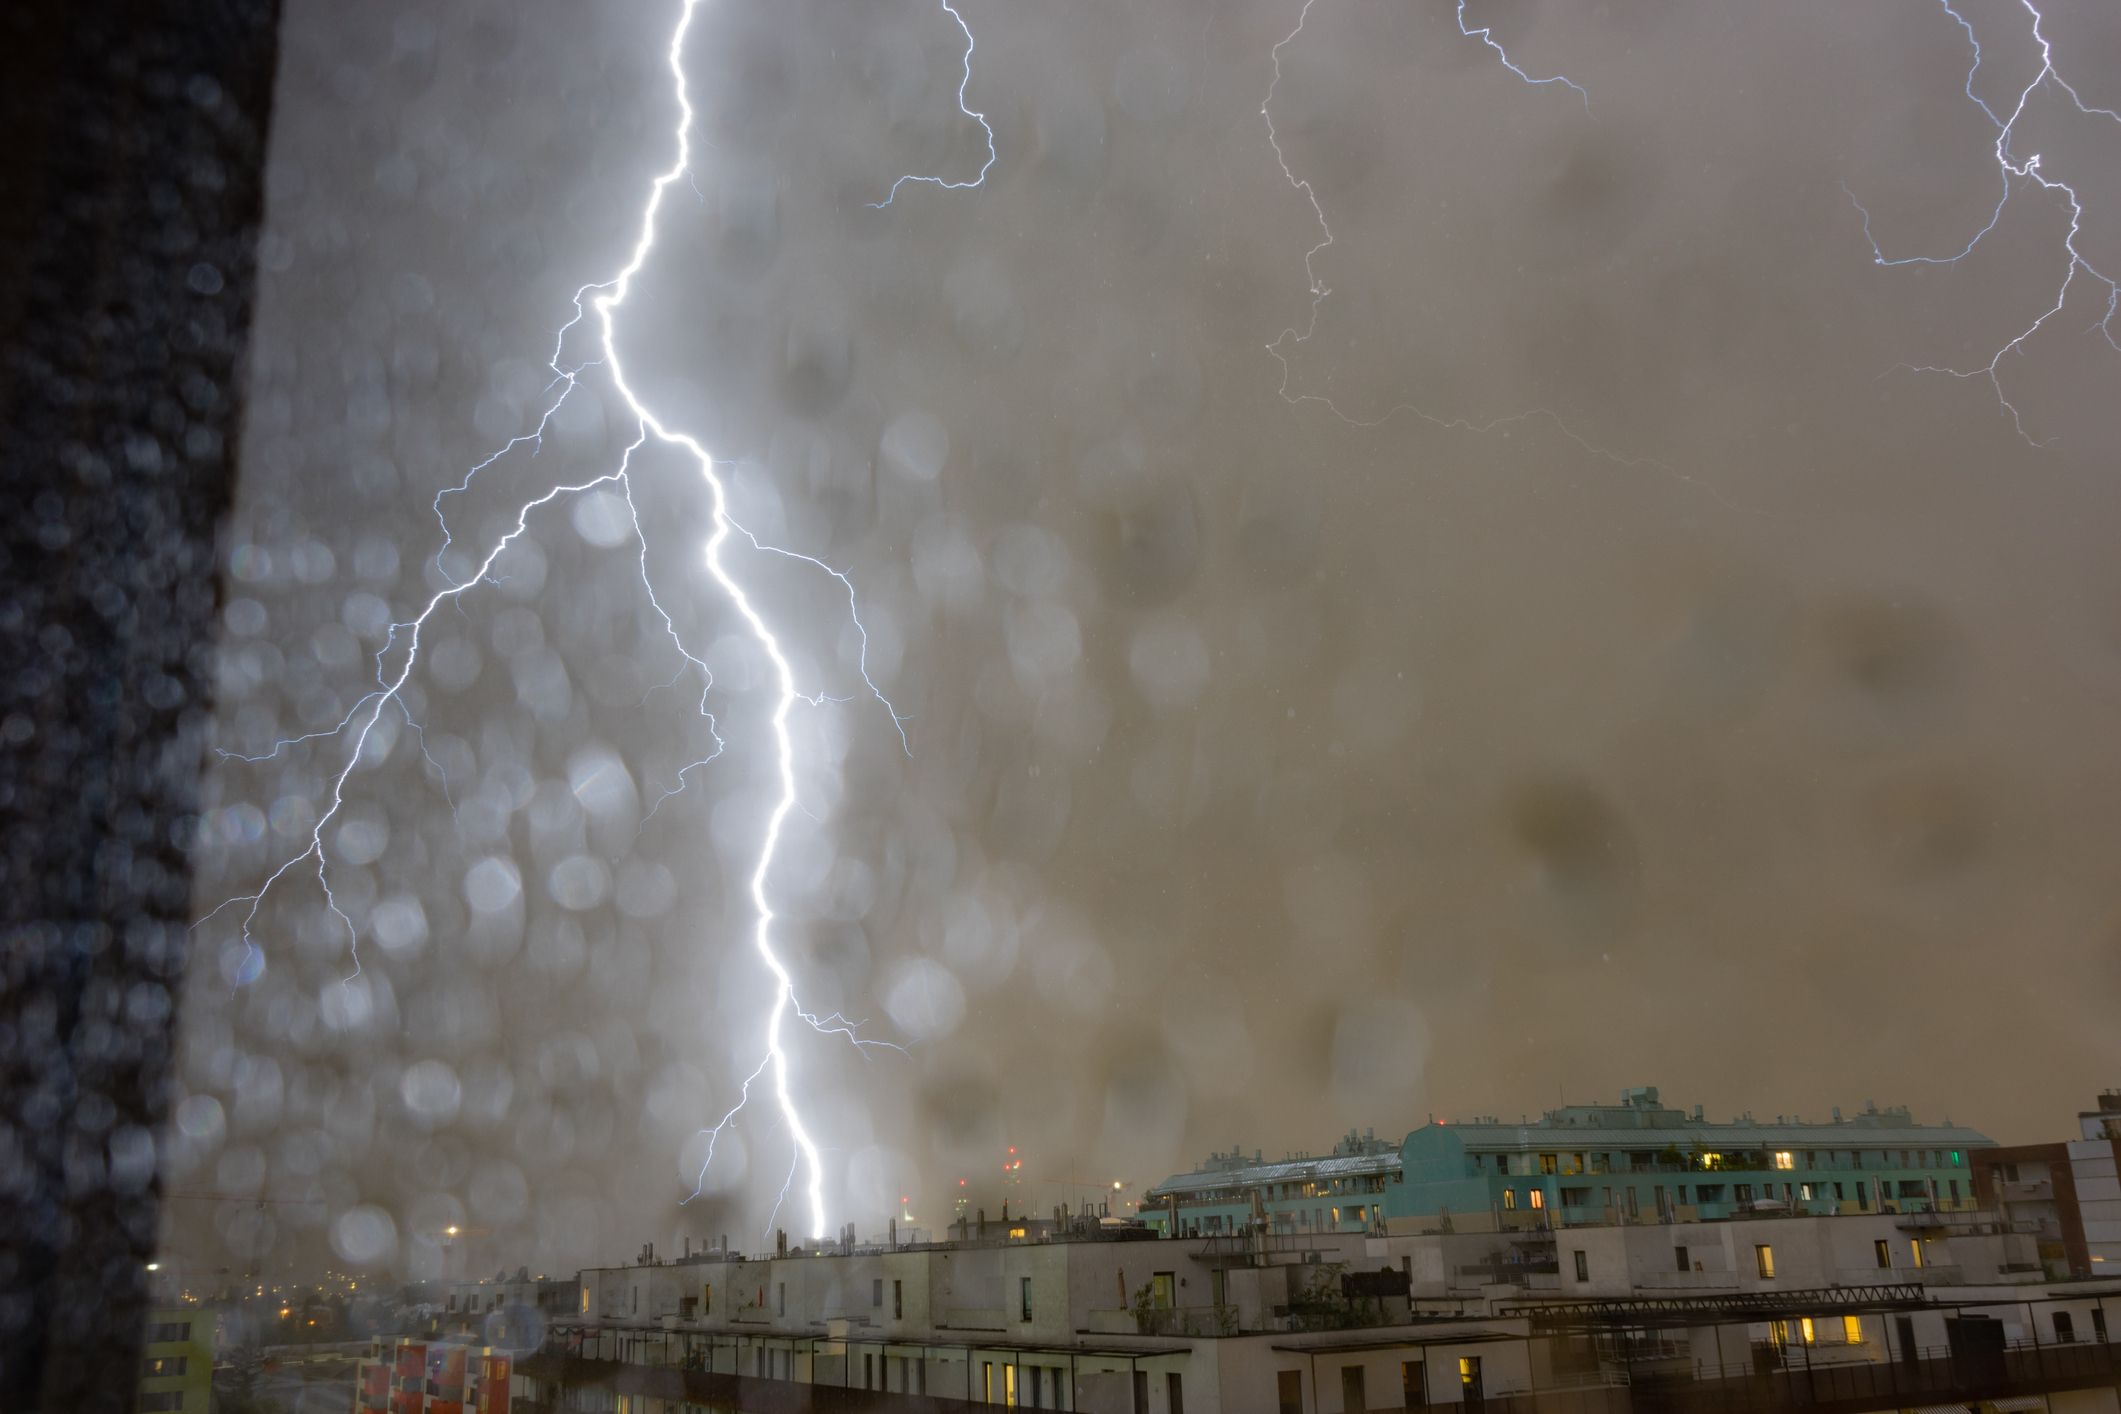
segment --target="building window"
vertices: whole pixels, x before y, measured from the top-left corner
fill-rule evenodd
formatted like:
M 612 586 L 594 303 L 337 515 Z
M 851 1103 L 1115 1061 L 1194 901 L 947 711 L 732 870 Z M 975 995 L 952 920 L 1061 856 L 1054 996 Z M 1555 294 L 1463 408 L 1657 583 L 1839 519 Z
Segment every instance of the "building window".
M 1477 1405 L 1484 1399 L 1481 1357 L 1459 1357 L 1459 1369 L 1463 1402 L 1468 1405 Z
M 188 1361 L 187 1356 L 170 1356 L 168 1357 L 152 1357 L 143 1361 L 142 1378 L 163 1378 L 183 1376 L 186 1372 Z
M 1774 1260 L 1771 1244 L 1755 1244 L 1754 1249 L 1757 1273 L 1761 1279 L 1772 1279 L 1775 1275 Z
M 778 1282 L 776 1286 L 776 1314 L 784 1317 L 786 1313 L 786 1282 Z
M 872 1308 L 878 1308 L 882 1306 L 883 1278 L 873 1278 L 872 1283 Z
M 638 1313 L 640 1290 L 637 1286 L 631 1289 L 631 1311 L 634 1315 Z
M 2055 1341 L 2060 1344 L 2074 1343 L 2075 1339 L 2073 1316 L 2068 1310 L 2058 1310 L 2053 1313 L 2052 1322 Z
M 1579 1249 L 1573 1252 L 1575 1279 L 1579 1282 L 1588 1282 L 1588 1268 L 1587 1253 Z
M 1920 1269 L 1924 1266 L 1924 1256 L 1921 1239 L 1917 1238 L 1911 1240 L 1910 1245 L 1913 1264 L 1915 1268 Z
M 1279 1370 L 1277 1374 L 1277 1404 L 1278 1414 L 1305 1414 L 1302 1386 L 1302 1372 L 1298 1370 Z
M 1870 1209 L 1870 1203 L 1869 1188 L 1867 1183 L 1858 1183 L 1856 1191 L 1859 1211 L 1867 1213 Z
M 1019 1284 L 1020 1304 L 1020 1320 L 1027 1322 L 1032 1321 L 1033 1315 L 1032 1279 L 1028 1276 L 1020 1278 Z
M 901 1280 L 892 1280 L 892 1316 L 894 1320 L 903 1319 L 902 1284 Z
M 1806 1201 L 1811 1201 L 1814 1196 L 1813 1185 L 1809 1183 L 1801 1184 L 1800 1190 L 1802 1199 Z
M 1543 1153 L 1538 1156 L 1540 1174 L 1551 1175 L 1557 1173 L 1558 1161 L 1558 1155 L 1550 1153 Z
M 1875 1265 L 1881 1269 L 1889 1269 L 1892 1265 L 1890 1243 L 1888 1239 L 1876 1239 L 1873 1244 L 1874 1250 Z
M 1689 1251 L 1686 1246 L 1676 1246 L 1674 1250 L 1675 1270 L 1682 1272 L 1690 1271 Z
M 2102 1305 L 2095 1305 L 2091 1312 L 2094 1339 L 2102 1345 L 2108 1341 L 2108 1331 L 2105 1311 Z
M 156 1323 L 149 1326 L 146 1339 L 148 1344 L 162 1344 L 183 1342 L 189 1339 L 191 1331 L 191 1322 Z
M 1800 1322 L 1802 1339 L 1804 1344 L 1809 1345 L 1813 1344 L 1816 1338 L 1815 1323 L 1812 1317 L 1803 1317 Z
M 1529 1206 L 1534 1209 L 1544 1209 L 1544 1197 L 1543 1190 L 1535 1188 L 1529 1191 Z
M 1514 1188 L 1507 1187 L 1503 1190 L 1502 1205 L 1506 1210 L 1514 1210 L 1517 1206 L 1517 1193 Z
M 1773 1166 L 1778 1170 L 1788 1171 L 1795 1168 L 1794 1157 L 1791 1151 L 1776 1151 L 1773 1156 Z
M 1426 1403 L 1425 1366 L 1423 1360 L 1401 1362 L 1401 1379 L 1403 1407 L 1410 1409 L 1424 1407 Z
M 1837 1203 L 1845 1200 L 1845 1196 L 1844 1185 L 1840 1181 L 1833 1184 L 1834 1197 Z
M 1844 1343 L 1850 1345 L 1860 1345 L 1865 1343 L 1861 1318 L 1855 1315 L 1847 1315 L 1842 1318 Z
M 701 1313 L 704 1318 L 712 1314 L 712 1287 L 710 1282 L 702 1286 Z

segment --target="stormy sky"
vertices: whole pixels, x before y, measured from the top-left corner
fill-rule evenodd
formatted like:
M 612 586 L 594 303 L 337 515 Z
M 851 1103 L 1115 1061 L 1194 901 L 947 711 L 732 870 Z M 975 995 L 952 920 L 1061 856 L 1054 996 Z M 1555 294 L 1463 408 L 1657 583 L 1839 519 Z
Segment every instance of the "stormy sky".
M 2070 1115 L 2114 1082 L 2121 991 L 2121 357 L 2096 331 L 2107 289 L 2083 269 L 2048 324 L 1986 380 L 1905 367 L 1979 368 L 2056 301 L 2071 212 L 2059 193 L 2017 189 L 1995 229 L 1958 265 L 1879 266 L 1856 201 L 1888 256 L 1957 253 L 2001 195 L 1994 130 L 1965 87 L 1967 34 L 1935 3 L 1471 4 L 1534 87 L 1460 30 L 1451 5 L 1319 0 L 1282 51 L 1272 112 L 1285 174 L 1260 106 L 1298 5 L 964 1 L 985 138 L 957 108 L 964 34 L 931 0 L 704 0 L 682 53 L 697 118 L 692 171 L 668 192 L 618 340 L 641 400 L 720 457 L 736 519 L 812 565 L 736 546 L 729 561 L 781 627 L 800 688 L 799 805 L 770 884 L 804 1005 L 903 1050 L 790 1032 L 805 1121 L 825 1151 L 831 1221 L 944 1220 L 958 1178 L 996 1210 L 1007 1145 L 1025 1154 L 1025 1196 L 1045 1208 L 1064 1179 L 1138 1189 L 1229 1145 L 1322 1149 L 1351 1125 L 1396 1137 L 1431 1115 L 1530 1113 L 1647 1082 L 1715 1117 L 1903 1103 L 2009 1142 L 2069 1133 Z M 771 984 L 750 946 L 749 877 L 774 789 L 771 666 L 704 567 L 704 484 L 680 455 L 645 445 L 610 491 L 534 509 L 492 580 L 439 610 L 324 836 L 345 932 L 311 866 L 286 873 L 258 910 L 252 959 L 227 911 L 198 932 L 171 1144 L 171 1248 L 191 1261 L 438 1271 L 442 1230 L 469 1228 L 470 1267 L 628 1259 L 643 1241 L 758 1245 L 793 1156 L 756 1093 L 704 1191 L 699 1136 L 734 1104 L 758 1057 Z M 436 492 L 539 422 L 571 296 L 624 265 L 677 121 L 665 51 L 678 6 L 552 0 L 443 6 L 289 0 L 238 510 L 229 540 L 217 745 L 257 754 L 349 711 L 389 626 L 411 618 L 553 488 L 616 466 L 634 428 L 597 368 L 528 445 Z M 200 912 L 298 855 L 346 759 L 345 737 L 210 774 Z M 2090 265 L 2121 270 L 2121 131 L 2048 89 L 2026 111 L 2015 149 L 2076 186 Z M 2022 7 L 1979 0 L 1977 93 L 2007 114 L 2039 57 Z M 2121 28 L 2086 4 L 2053 7 L 2043 32 L 2086 103 L 2121 69 Z

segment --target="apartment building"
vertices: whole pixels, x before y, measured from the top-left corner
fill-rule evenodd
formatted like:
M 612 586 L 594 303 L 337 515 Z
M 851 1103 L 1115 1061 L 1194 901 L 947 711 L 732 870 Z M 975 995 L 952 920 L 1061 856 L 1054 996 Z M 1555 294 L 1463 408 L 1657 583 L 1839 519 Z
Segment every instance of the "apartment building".
M 1505 1228 L 1709 1221 L 1766 1213 L 1833 1214 L 1949 1212 L 1976 1208 L 1971 1156 L 1996 1147 L 1985 1135 L 1956 1124 L 1918 1124 L 1905 1108 L 1868 1106 L 1855 1115 L 1813 1123 L 1786 1116 L 1715 1121 L 1662 1104 L 1655 1086 L 1624 1090 L 1618 1104 L 1566 1106 L 1512 1125 L 1494 1117 L 1425 1124 L 1394 1146 L 1351 1133 L 1326 1156 L 1297 1155 L 1274 1163 L 1233 1150 L 1151 1188 L 1142 1205 L 1142 1220 L 1171 1231 L 1210 1233 L 1243 1230 L 1259 1220 L 1283 1232 L 1390 1230 L 1395 1223 L 1427 1227 L 1446 1217 L 1457 1226 Z
M 2071 1141 L 1989 1149 L 1976 1154 L 1973 1171 L 1980 1204 L 2033 1228 L 2041 1236 L 2041 1257 L 2051 1275 L 2082 1277 L 2121 1274 L 2121 1091 L 2102 1092 L 2096 1109 L 2079 1113 L 2080 1137 Z
M 208 1414 L 212 1401 L 214 1316 L 198 1308 L 181 1306 L 155 1309 L 149 1313 L 142 1357 L 138 1398 L 135 1408 L 142 1414 Z
M 2121 1354 L 2107 1339 L 2121 1313 L 2121 1282 L 2049 1283 L 2035 1259 L 2036 1238 L 1982 1214 L 1922 1213 L 1827 1216 L 1780 1214 L 1686 1224 L 1370 1234 L 1251 1231 L 1181 1239 L 1084 1225 L 1028 1239 L 1006 1237 L 903 1248 L 852 1245 L 750 1258 L 725 1253 L 581 1273 L 578 1315 L 556 1324 L 538 1350 L 517 1355 L 511 1389 L 515 1414 L 689 1414 L 710 1410 L 1039 1408 L 1105 1414 L 1328 1414 L 1435 1405 L 1487 1410 L 1635 1411 L 1825 1403 L 1849 1410 L 1933 1406 L 1947 1392 L 1978 1387 L 2011 1399 L 2063 1397 L 2068 1407 L 2117 1410 Z

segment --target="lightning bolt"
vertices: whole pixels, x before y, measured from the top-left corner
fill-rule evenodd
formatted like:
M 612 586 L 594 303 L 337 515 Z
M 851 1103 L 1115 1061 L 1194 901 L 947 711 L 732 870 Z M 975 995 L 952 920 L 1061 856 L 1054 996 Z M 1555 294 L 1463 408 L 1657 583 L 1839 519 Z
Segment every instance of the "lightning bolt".
M 1985 56 L 1974 25 L 1947 0 L 1939 0 L 1942 10 L 1964 31 L 1973 55 L 1963 90 L 1995 129 L 1993 153 L 1999 179 L 1999 197 L 1987 221 L 1955 255 L 1888 256 L 1873 232 L 1870 212 L 1851 191 L 1848 197 L 1861 217 L 1863 233 L 1877 265 L 1891 267 L 1923 265 L 1952 266 L 1967 258 L 1996 229 L 2015 190 L 2036 186 L 2050 195 L 2059 193 L 2071 216 L 2062 244 L 2066 260 L 2053 303 L 2008 341 L 1984 364 L 1968 370 L 1935 365 L 1905 365 L 1913 372 L 1942 374 L 1961 379 L 1986 378 L 2022 439 L 2040 445 L 2028 432 L 2021 413 L 2004 388 L 1999 366 L 2007 356 L 2024 353 L 2025 345 L 2064 309 L 2079 274 L 2106 288 L 2106 312 L 2094 326 L 2111 348 L 2121 351 L 2112 325 L 2121 299 L 2121 285 L 2089 262 L 2077 245 L 2084 221 L 2084 207 L 2073 184 L 2045 172 L 2041 153 L 2015 156 L 2016 127 L 2036 95 L 2044 90 L 2062 93 L 2081 116 L 2104 118 L 2121 125 L 2121 112 L 2088 104 L 2056 68 L 2052 44 L 2043 31 L 2044 15 L 2030 0 L 2021 0 L 2041 62 L 2032 80 L 2020 89 L 2006 119 L 1974 89 Z
M 957 93 L 958 108 L 963 115 L 974 120 L 984 131 L 987 155 L 977 174 L 970 180 L 952 181 L 940 176 L 908 174 L 894 180 L 882 201 L 868 203 L 871 209 L 882 209 L 891 205 L 901 187 L 909 183 L 934 185 L 945 190 L 962 190 L 980 186 L 998 159 L 994 130 L 984 114 L 969 107 L 967 97 L 972 75 L 972 61 L 976 43 L 973 33 L 961 13 L 947 0 L 940 0 L 941 7 L 957 25 L 965 39 L 961 80 Z
M 1497 55 L 1500 63 L 1527 85 L 1536 87 L 1557 84 L 1563 85 L 1577 94 L 1582 100 L 1587 115 L 1590 109 L 1589 93 L 1584 87 L 1564 75 L 1534 77 L 1512 60 L 1502 44 L 1493 37 L 1492 27 L 1470 28 L 1467 21 L 1467 0 L 1457 0 L 1456 19 L 1460 34 L 1467 38 L 1477 38 Z
M 1305 252 L 1303 266 L 1311 299 L 1304 325 L 1285 328 L 1266 348 L 1281 369 L 1277 393 L 1287 403 L 1318 405 L 1349 426 L 1367 429 L 1379 427 L 1403 413 L 1443 430 L 1486 433 L 1533 421 L 1545 422 L 1593 456 L 1624 466 L 1651 468 L 1690 482 L 1694 479 L 1656 461 L 1622 455 L 1591 443 L 1550 409 L 1530 409 L 1483 420 L 1439 414 L 1408 401 L 1397 402 L 1376 417 L 1352 417 L 1324 394 L 1291 392 L 1291 353 L 1313 339 L 1322 307 L 1332 291 L 1317 270 L 1316 261 L 1336 243 L 1323 204 L 1310 180 L 1298 175 L 1289 162 L 1274 120 L 1272 105 L 1282 79 L 1281 53 L 1301 36 L 1317 0 L 1304 0 L 1294 27 L 1269 50 L 1271 76 L 1260 110 L 1270 147 L 1286 183 L 1307 200 L 1320 236 Z M 1580 96 L 1589 112 L 1589 92 L 1567 76 L 1535 77 L 1518 65 L 1494 36 L 1491 27 L 1471 28 L 1467 21 L 1466 0 L 1458 0 L 1457 25 L 1462 36 L 1480 41 L 1497 54 L 1502 67 L 1531 87 L 1563 85 Z
M 790 1016 L 820 1035 L 846 1039 L 861 1053 L 891 1043 L 869 1040 L 840 1012 L 819 1016 L 801 1005 L 792 972 L 774 944 L 775 907 L 770 885 L 788 815 L 799 807 L 795 747 L 789 720 L 797 704 L 842 700 L 802 691 L 773 619 L 726 554 L 733 536 L 757 553 L 800 562 L 832 577 L 844 591 L 859 641 L 858 670 L 867 692 L 889 712 L 902 746 L 910 752 L 904 722 L 873 678 L 868 663 L 869 638 L 851 577 L 814 556 L 765 543 L 731 516 L 727 485 L 706 446 L 647 405 L 632 385 L 618 342 L 618 314 L 655 249 L 658 218 L 667 190 L 682 177 L 691 183 L 691 131 L 695 118 L 683 64 L 684 44 L 702 0 L 684 0 L 666 54 L 678 111 L 673 165 L 652 179 L 630 257 L 613 276 L 575 291 L 572 316 L 556 333 L 545 400 L 533 431 L 508 441 L 433 498 L 443 540 L 435 558 L 445 583 L 411 619 L 390 625 L 376 659 L 377 688 L 362 696 L 335 727 L 286 739 L 257 755 L 222 752 L 224 759 L 259 763 L 317 741 L 346 739 L 348 748 L 304 848 L 272 871 L 256 891 L 224 900 L 195 924 L 240 907 L 245 958 L 237 970 L 239 987 L 260 975 L 264 959 L 252 932 L 268 894 L 291 872 L 311 863 L 329 911 L 347 931 L 353 978 L 360 976 L 359 931 L 332 893 L 325 837 L 386 708 L 397 707 L 419 733 L 402 694 L 418 664 L 423 633 L 433 616 L 491 578 L 495 564 L 527 531 L 533 514 L 563 499 L 609 487 L 623 497 L 632 521 L 644 591 L 682 661 L 672 682 L 695 670 L 702 684 L 698 707 L 714 750 L 678 771 L 678 785 L 655 800 L 655 808 L 684 788 L 689 774 L 717 758 L 726 746 L 707 704 L 714 680 L 702 655 L 687 646 L 650 573 L 648 540 L 633 493 L 634 455 L 651 440 L 688 458 L 711 515 L 712 529 L 702 550 L 705 569 L 771 665 L 776 698 L 769 719 L 777 790 L 748 879 L 752 948 L 773 985 L 759 1059 L 742 1080 L 737 1101 L 711 1130 L 694 1197 L 704 1185 L 717 1142 L 750 1103 L 754 1084 L 766 1079 L 795 1152 L 775 1213 L 801 1170 L 812 1236 L 826 1235 L 823 1154 L 796 1100 L 783 1030 Z M 460 580 L 444 561 L 455 544 L 444 501 L 468 491 L 480 473 L 526 445 L 535 458 L 554 417 L 589 369 L 600 365 L 636 430 L 613 469 L 579 482 L 552 486 L 518 506 L 513 523 Z M 943 6 L 965 33 L 967 44 L 958 106 L 987 132 L 989 155 L 977 178 L 963 183 L 922 176 L 901 177 L 890 192 L 913 180 L 955 189 L 979 185 L 995 161 L 992 127 L 965 104 L 974 42 L 962 16 L 945 0 Z M 578 329 L 595 335 L 596 357 L 569 365 L 567 347 Z

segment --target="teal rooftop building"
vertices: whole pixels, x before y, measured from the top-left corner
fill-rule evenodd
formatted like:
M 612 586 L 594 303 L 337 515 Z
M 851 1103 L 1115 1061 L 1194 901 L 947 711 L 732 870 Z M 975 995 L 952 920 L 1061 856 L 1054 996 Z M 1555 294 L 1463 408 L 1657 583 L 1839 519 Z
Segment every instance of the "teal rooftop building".
M 1140 1211 L 1144 1222 L 1176 1233 L 1488 1230 L 1695 1221 L 1784 1214 L 1943 1213 L 1976 1207 L 1968 1152 L 1995 1146 L 1991 1139 L 1962 1125 L 1916 1123 L 1906 1108 L 1869 1106 L 1851 1117 L 1809 1122 L 1782 1115 L 1767 1123 L 1746 1115 L 1724 1123 L 1663 1105 L 1654 1086 L 1625 1089 L 1618 1103 L 1562 1106 L 1534 1120 L 1508 1124 L 1494 1117 L 1424 1124 L 1397 1146 L 1352 1132 L 1324 1156 L 1294 1155 L 1276 1163 L 1232 1150 L 1150 1189 Z

